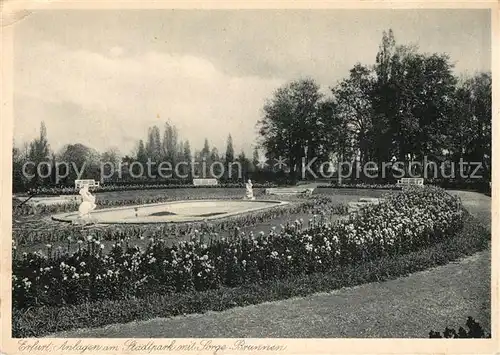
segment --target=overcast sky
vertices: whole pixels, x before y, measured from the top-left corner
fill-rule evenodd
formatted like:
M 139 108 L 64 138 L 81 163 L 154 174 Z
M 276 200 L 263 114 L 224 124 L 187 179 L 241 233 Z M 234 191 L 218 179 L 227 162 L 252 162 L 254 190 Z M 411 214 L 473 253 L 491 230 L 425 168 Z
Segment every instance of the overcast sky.
M 181 138 L 190 140 L 192 149 L 201 149 L 205 137 L 223 153 L 228 133 L 232 134 L 236 150 L 250 152 L 256 138 L 256 122 L 260 118 L 264 101 L 280 85 L 299 78 L 311 77 L 319 83 L 325 93 L 357 62 L 373 65 L 383 31 L 392 28 L 398 44 L 417 43 L 421 51 L 448 53 L 455 64 L 457 73 L 491 70 L 490 10 L 460 10 L 244 10 L 226 11 L 164 10 L 38 11 L 16 24 L 14 44 L 15 61 L 14 68 L 14 138 L 17 145 L 34 138 L 38 133 L 40 122 L 45 120 L 50 146 L 57 151 L 66 144 L 79 142 L 102 151 L 115 146 L 124 154 L 130 154 L 139 138 L 146 138 L 148 127 L 156 123 L 162 128 L 167 119 L 178 128 Z

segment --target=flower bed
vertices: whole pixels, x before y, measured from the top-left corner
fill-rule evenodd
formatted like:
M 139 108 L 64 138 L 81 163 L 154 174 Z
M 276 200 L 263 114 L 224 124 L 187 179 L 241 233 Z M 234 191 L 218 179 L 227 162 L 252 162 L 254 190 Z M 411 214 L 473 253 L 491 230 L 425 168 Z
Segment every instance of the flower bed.
M 457 233 L 463 226 L 464 211 L 459 200 L 438 188 L 406 188 L 402 193 L 390 195 L 383 204 L 364 207 L 359 215 L 352 215 L 348 220 L 333 224 L 325 222 L 306 230 L 299 222 L 278 232 L 272 231 L 267 235 L 263 234 L 247 238 L 240 235 L 227 239 L 213 239 L 211 234 L 201 234 L 193 241 L 167 247 L 161 238 L 152 238 L 148 247 L 143 251 L 129 244 L 123 234 L 123 241 L 115 244 L 109 254 L 102 253 L 102 241 L 89 236 L 83 248 L 73 254 L 51 253 L 47 256 L 36 253 L 27 254 L 13 262 L 13 305 L 15 309 L 46 305 L 78 304 L 106 299 L 123 299 L 129 297 L 142 297 L 153 292 L 161 294 L 232 287 L 280 279 L 296 275 L 326 272 L 347 265 L 355 265 L 383 256 L 402 254 L 439 242 Z
M 223 287 L 213 290 L 168 294 L 151 293 L 142 298 L 130 298 L 119 300 L 104 300 L 86 304 L 59 306 L 34 307 L 29 309 L 12 309 L 12 336 L 18 338 L 37 337 L 60 331 L 82 328 L 95 328 L 117 323 L 124 323 L 162 317 L 171 317 L 195 313 L 200 314 L 209 311 L 222 311 L 227 309 L 280 300 L 295 297 L 301 297 L 320 292 L 327 292 L 345 287 L 351 287 L 370 282 L 379 282 L 392 279 L 445 264 L 488 248 L 491 240 L 491 234 L 482 224 L 466 213 L 463 230 L 449 238 L 427 247 L 405 254 L 395 254 L 354 265 L 349 265 L 319 273 L 297 275 L 287 278 L 237 287 Z

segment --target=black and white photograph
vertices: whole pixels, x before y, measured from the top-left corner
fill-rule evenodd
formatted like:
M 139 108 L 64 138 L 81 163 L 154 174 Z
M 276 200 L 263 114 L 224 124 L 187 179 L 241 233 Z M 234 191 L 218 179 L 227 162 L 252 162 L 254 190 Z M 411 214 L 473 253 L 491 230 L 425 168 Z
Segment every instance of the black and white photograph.
M 11 271 L 2 282 L 10 294 L 10 337 L 16 339 L 17 353 L 164 353 L 175 351 L 232 353 L 266 350 L 268 354 L 288 351 L 280 345 L 254 346 L 251 339 L 407 339 L 494 338 L 496 320 L 492 290 L 492 66 L 495 8 L 274 8 L 197 8 L 30 9 L 21 11 L 12 23 L 12 136 L 4 144 L 7 166 L 2 178 L 7 186 L 2 199 L 12 200 L 11 211 L 2 210 L 11 232 L 2 234 L 2 249 L 9 249 Z M 125 339 L 120 347 L 102 345 L 84 346 L 87 339 Z M 229 347 L 219 345 L 217 339 L 234 339 Z M 44 338 L 69 340 L 45 344 Z

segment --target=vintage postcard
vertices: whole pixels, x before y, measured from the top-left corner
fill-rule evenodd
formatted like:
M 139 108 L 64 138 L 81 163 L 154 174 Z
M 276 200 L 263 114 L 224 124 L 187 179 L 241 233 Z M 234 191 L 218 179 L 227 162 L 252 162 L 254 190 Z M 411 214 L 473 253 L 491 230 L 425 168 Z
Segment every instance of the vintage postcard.
M 228 354 L 389 353 L 492 354 L 500 352 L 498 310 L 498 207 L 495 202 L 495 121 L 498 117 L 499 10 L 497 1 L 470 2 L 305 2 L 291 1 L 257 2 L 6 1 L 2 9 L 2 63 L 1 354 Z

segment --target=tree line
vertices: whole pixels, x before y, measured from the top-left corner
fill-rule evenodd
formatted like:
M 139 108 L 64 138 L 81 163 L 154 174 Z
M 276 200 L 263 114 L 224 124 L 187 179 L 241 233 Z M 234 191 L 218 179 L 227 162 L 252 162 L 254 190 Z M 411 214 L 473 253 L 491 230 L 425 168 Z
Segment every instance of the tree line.
M 238 162 L 242 167 L 242 171 L 247 172 L 253 168 L 251 163 L 242 150 L 237 156 L 233 146 L 233 140 L 231 134 L 228 134 L 225 152 L 221 154 L 215 146 L 211 147 L 207 138 L 205 138 L 203 146 L 200 150 L 191 151 L 189 140 L 182 140 L 179 136 L 178 132 L 175 126 L 166 122 L 162 136 L 159 127 L 155 125 L 149 128 L 148 132 L 148 136 L 146 140 L 139 140 L 135 156 L 131 157 L 125 156 L 123 160 L 130 163 L 137 161 L 143 164 L 147 164 L 148 160 L 155 162 L 169 162 L 173 167 L 181 162 L 198 162 L 193 168 L 189 167 L 184 164 L 179 165 L 179 173 L 183 176 L 187 176 L 186 180 L 190 180 L 195 176 L 218 177 L 227 180 L 237 180 L 237 172 L 228 173 L 231 168 L 231 163 Z M 206 171 L 207 176 L 202 170 L 201 162 L 209 167 L 213 165 L 213 171 Z M 153 172 L 157 171 L 153 166 Z
M 425 156 L 427 160 L 457 162 L 462 161 L 481 162 L 487 180 L 491 175 L 491 73 L 480 72 L 470 76 L 457 77 L 453 72 L 453 65 L 446 54 L 434 53 L 421 53 L 415 45 L 397 45 L 392 30 L 384 32 L 374 64 L 368 65 L 358 63 L 349 71 L 349 75 L 331 88 L 329 96 L 322 95 L 318 84 L 312 79 L 295 80 L 277 89 L 264 106 L 262 118 L 258 123 L 261 144 L 270 159 L 283 155 L 289 162 L 291 178 L 296 178 L 301 167 L 301 161 L 309 161 L 317 157 L 317 163 L 310 165 L 317 171 L 321 161 L 358 162 L 362 165 L 370 161 L 378 165 L 393 160 L 402 162 L 421 161 Z
M 216 147 L 211 147 L 209 141 L 205 138 L 203 148 L 192 152 L 189 140 L 181 140 L 175 126 L 166 122 L 162 134 L 159 127 L 155 125 L 149 128 L 146 139 L 140 139 L 132 153 L 122 156 L 119 150 L 112 148 L 102 153 L 82 143 L 67 144 L 58 153 L 52 150 L 48 141 L 45 123 L 41 122 L 39 136 L 19 149 L 14 143 L 12 152 L 13 160 L 13 190 L 16 192 L 43 186 L 71 186 L 78 177 L 84 179 L 94 179 L 101 182 L 104 175 L 107 183 L 148 182 L 161 180 L 173 183 L 190 183 L 194 177 L 217 177 L 226 181 L 239 181 L 239 174 L 244 177 L 254 170 L 254 164 L 248 159 L 243 151 L 236 155 L 233 145 L 232 135 L 228 135 L 225 153 L 220 154 Z M 179 164 L 178 172 L 183 178 L 176 177 L 175 172 L 171 172 L 172 178 L 162 179 L 157 167 L 160 162 L 168 162 L 173 167 L 180 162 L 186 162 L 194 166 Z M 153 179 L 148 177 L 145 171 L 148 162 L 151 162 L 151 173 L 157 178 Z M 202 161 L 208 167 L 213 166 L 213 170 L 207 169 L 203 170 Z M 239 173 L 237 169 L 236 161 L 241 168 Z M 65 167 L 62 162 L 70 163 Z M 63 177 L 58 179 L 56 174 Z

